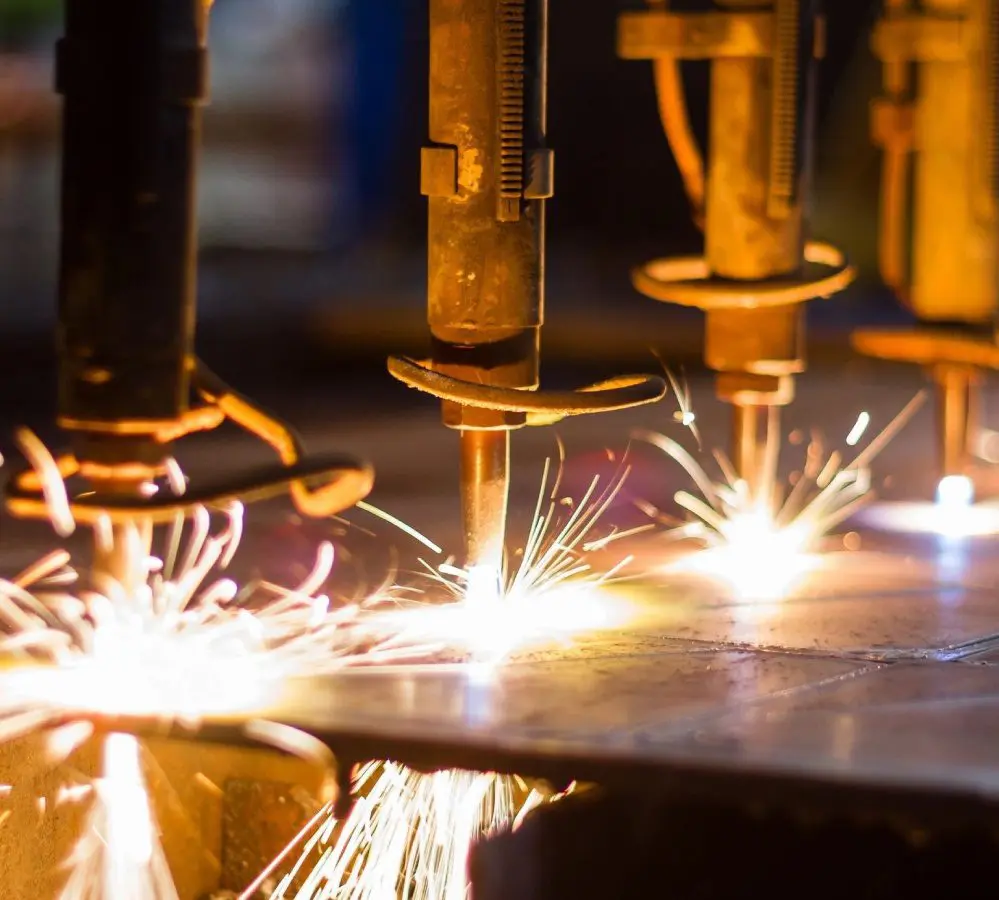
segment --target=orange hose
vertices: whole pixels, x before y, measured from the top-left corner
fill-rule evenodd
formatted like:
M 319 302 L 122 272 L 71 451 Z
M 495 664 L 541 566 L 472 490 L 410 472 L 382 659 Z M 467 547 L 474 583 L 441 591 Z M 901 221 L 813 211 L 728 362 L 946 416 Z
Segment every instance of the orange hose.
M 686 106 L 679 61 L 673 57 L 653 60 L 655 84 L 660 117 L 667 139 L 680 173 L 698 227 L 703 229 L 705 201 L 705 177 L 703 156 L 694 136 Z
M 907 304 L 909 291 L 906 226 L 908 185 L 910 173 L 910 147 L 899 143 L 894 143 L 883 148 L 882 177 L 881 185 L 878 252 L 879 268 L 882 279 L 896 294 L 903 304 Z M 883 87 L 888 97 L 895 99 L 902 97 L 909 88 L 909 64 L 905 61 L 886 61 L 883 65 Z M 909 0 L 884 0 L 884 11 L 888 15 L 906 10 Z

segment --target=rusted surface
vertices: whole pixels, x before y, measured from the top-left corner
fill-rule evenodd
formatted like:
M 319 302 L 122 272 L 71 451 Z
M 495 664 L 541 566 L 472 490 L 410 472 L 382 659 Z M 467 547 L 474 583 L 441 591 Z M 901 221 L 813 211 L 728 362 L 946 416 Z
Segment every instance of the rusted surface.
M 221 885 L 223 889 L 242 891 L 274 860 L 316 812 L 319 804 L 305 790 L 289 783 L 240 779 L 226 781 L 224 792 L 222 862 Z M 270 894 L 265 885 L 262 896 Z

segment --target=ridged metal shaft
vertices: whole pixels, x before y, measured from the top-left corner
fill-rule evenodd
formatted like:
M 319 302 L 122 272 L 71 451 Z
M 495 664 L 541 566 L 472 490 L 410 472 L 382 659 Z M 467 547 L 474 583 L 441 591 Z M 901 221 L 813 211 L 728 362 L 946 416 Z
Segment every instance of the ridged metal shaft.
M 545 149 L 546 105 L 547 0 L 430 0 L 430 146 L 423 151 L 423 191 L 428 197 L 428 319 L 433 338 L 432 365 L 437 371 L 477 384 L 528 390 L 539 384 L 539 335 L 543 320 L 544 248 L 544 201 L 551 193 L 551 154 Z M 444 401 L 444 423 L 460 431 L 460 489 L 466 565 L 501 566 L 509 488 L 509 430 L 525 424 L 524 414 L 485 409 Z

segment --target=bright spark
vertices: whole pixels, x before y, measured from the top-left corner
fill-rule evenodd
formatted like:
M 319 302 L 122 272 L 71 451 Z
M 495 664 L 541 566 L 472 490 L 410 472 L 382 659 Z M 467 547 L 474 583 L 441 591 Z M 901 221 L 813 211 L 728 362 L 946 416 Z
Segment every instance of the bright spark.
M 273 900 L 380 900 L 402 896 L 410 900 L 464 900 L 468 895 L 467 859 L 471 847 L 481 837 L 516 825 L 528 810 L 551 799 L 515 777 L 457 771 L 424 774 L 385 761 L 362 766 L 354 781 L 355 803 L 346 821 L 337 822 L 332 815 L 312 834 L 297 863 L 273 895 Z M 631 613 L 624 601 L 613 596 L 606 588 L 632 559 L 626 556 L 608 571 L 595 572 L 586 554 L 611 542 L 614 535 L 598 537 L 593 532 L 623 485 L 629 470 L 624 465 L 605 487 L 596 475 L 580 498 L 559 497 L 562 470 L 559 466 L 551 486 L 551 461 L 545 464 L 535 512 L 519 566 L 508 577 L 490 565 L 461 569 L 447 562 L 432 566 L 424 562 L 429 580 L 450 595 L 450 602 L 411 601 L 392 612 L 380 613 L 375 620 L 414 641 L 433 640 L 469 654 L 471 678 L 490 677 L 498 664 L 525 646 L 570 640 L 581 633 L 625 624 Z M 307 872 L 297 892 L 291 886 Z
M 807 447 L 805 465 L 788 491 L 779 478 L 780 442 L 773 415 L 768 426 L 765 449 L 755 492 L 735 471 L 729 459 L 719 451 L 713 453 L 723 479 L 715 483 L 700 464 L 677 442 L 658 433 L 642 432 L 635 437 L 653 445 L 682 466 L 690 476 L 701 496 L 682 490 L 675 495 L 675 502 L 691 516 L 691 521 L 670 531 L 671 537 L 700 539 L 704 550 L 668 563 L 667 571 L 691 571 L 725 582 L 739 597 L 749 600 L 775 600 L 785 596 L 817 563 L 815 555 L 830 531 L 854 514 L 871 496 L 870 463 L 922 404 L 924 396 L 921 392 L 851 461 L 844 464 L 839 450 L 827 454 L 817 437 Z M 865 412 L 851 431 L 847 443 L 858 442 L 870 419 Z
M 674 421 L 689 429 L 699 448 L 701 447 L 701 436 L 696 421 L 696 416 L 693 410 L 689 385 L 685 378 L 682 385 L 676 378 L 669 369 L 664 366 L 664 370 L 678 404 L 678 408 L 673 415 Z
M 863 520 L 870 527 L 902 534 L 928 534 L 951 540 L 999 535 L 999 502 L 992 500 L 975 502 L 973 482 L 965 476 L 946 476 L 938 483 L 936 502 L 895 501 L 878 503 L 864 511 Z
M 374 614 L 370 623 L 415 644 L 437 643 L 468 654 L 470 661 L 488 671 L 519 649 L 557 642 L 567 642 L 581 633 L 624 625 L 630 614 L 625 602 L 607 589 L 633 559 L 627 555 L 610 568 L 597 571 L 587 559 L 590 546 L 604 547 L 610 539 L 594 539 L 595 528 L 623 485 L 629 470 L 625 466 L 603 486 L 601 476 L 595 475 L 583 495 L 566 503 L 556 492 L 561 480 L 557 474 L 550 490 L 551 462 L 545 464 L 535 512 L 520 563 L 510 575 L 487 565 L 464 570 L 448 561 L 434 565 L 422 560 L 426 578 L 449 597 L 448 602 L 436 603 L 423 600 L 400 600 L 397 608 Z
M 333 609 L 322 591 L 334 563 L 333 546 L 321 544 L 313 571 L 297 586 L 288 588 L 261 581 L 242 588 L 223 573 L 237 550 L 243 530 L 243 506 L 234 502 L 219 518 L 198 507 L 188 525 L 182 516 L 164 530 L 164 552 L 156 557 L 145 548 L 142 522 L 94 529 L 98 545 L 108 551 L 112 540 L 124 541 L 134 569 L 120 581 L 94 571 L 91 586 L 71 592 L 78 580 L 65 552 L 50 555 L 13 580 L 0 582 L 0 743 L 38 732 L 44 734 L 49 765 L 61 764 L 95 733 L 90 719 L 106 715 L 136 717 L 151 722 L 177 721 L 193 728 L 205 717 L 247 718 L 276 704 L 294 677 L 315 675 L 353 665 L 413 659 L 421 650 L 389 637 L 360 645 L 350 636 L 361 611 L 356 607 Z M 95 797 L 86 830 L 67 861 L 70 872 L 61 900 L 174 900 L 177 894 L 162 855 L 141 770 L 139 745 L 134 737 L 116 734 L 103 737 L 103 772 L 94 784 Z M 74 528 L 65 487 L 54 461 L 38 440 L 22 434 L 21 447 L 40 475 L 54 523 L 62 534 Z M 183 493 L 184 481 L 177 470 L 171 480 L 174 492 Z
M 516 777 L 450 770 L 425 775 L 394 763 L 369 763 L 359 769 L 353 785 L 357 798 L 348 817 L 340 823 L 331 814 L 307 841 L 297 863 L 281 882 L 270 900 L 382 900 L 403 896 L 410 900 L 466 900 L 468 893 L 467 861 L 472 846 L 484 837 L 518 825 L 529 810 L 558 798 L 543 793 Z M 307 872 L 297 891 L 291 886 Z
M 138 740 L 131 735 L 111 734 L 104 740 L 102 773 L 95 783 L 86 829 L 67 862 L 70 874 L 61 894 L 61 900 L 125 900 L 130 897 L 145 900 L 179 900 L 158 834 L 141 765 L 141 752 Z
M 857 421 L 847 437 L 846 442 L 848 446 L 853 447 L 857 445 L 866 431 L 870 423 L 871 419 L 869 412 L 864 411 L 859 414 Z

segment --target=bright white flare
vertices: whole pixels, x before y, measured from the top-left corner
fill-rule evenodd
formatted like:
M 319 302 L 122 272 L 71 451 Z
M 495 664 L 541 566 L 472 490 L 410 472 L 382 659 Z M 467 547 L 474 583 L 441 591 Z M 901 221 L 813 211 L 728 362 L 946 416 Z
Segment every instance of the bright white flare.
M 178 896 L 158 835 L 141 765 L 141 753 L 138 741 L 131 735 L 111 734 L 105 739 L 101 775 L 94 784 L 85 832 L 68 861 L 70 875 L 61 892 L 60 900 L 177 900 Z
M 719 451 L 713 452 L 723 480 L 715 483 L 700 464 L 677 442 L 659 433 L 641 432 L 635 436 L 665 453 L 689 474 L 701 496 L 679 490 L 674 501 L 692 516 L 692 520 L 670 531 L 671 538 L 698 538 L 704 548 L 701 552 L 680 557 L 667 564 L 667 571 L 693 571 L 724 582 L 741 598 L 751 600 L 774 600 L 786 595 L 815 565 L 815 554 L 831 530 L 855 513 L 871 497 L 870 463 L 919 408 L 925 398 L 921 392 L 850 462 L 845 464 L 839 451 L 827 453 L 816 438 L 807 447 L 805 465 L 788 491 L 779 478 L 780 438 L 772 415 L 768 428 L 765 449 L 755 491 L 735 471 L 729 459 Z M 867 426 L 870 416 L 863 412 L 849 434 L 849 442 L 857 443 Z
M 122 541 L 133 569 L 118 582 L 105 573 L 93 572 L 93 586 L 74 592 L 78 579 L 65 552 L 51 554 L 11 581 L 0 580 L 0 743 L 39 731 L 45 735 L 48 764 L 61 764 L 95 733 L 90 718 L 109 714 L 196 725 L 205 717 L 254 715 L 277 700 L 289 679 L 359 664 L 419 656 L 419 648 L 401 646 L 391 635 L 378 643 L 357 644 L 352 628 L 360 613 L 356 608 L 333 610 L 322 590 L 333 564 L 333 546 L 321 544 L 313 572 L 292 589 L 261 581 L 241 589 L 223 573 L 236 552 L 242 533 L 242 505 L 234 502 L 223 515 L 220 529 L 206 508 L 197 508 L 188 524 L 181 516 L 165 529 L 163 555 L 151 556 L 141 535 L 147 530 L 141 521 L 112 528 L 107 520 L 94 529 L 98 545 L 107 552 L 111 540 Z M 93 785 L 93 802 L 86 829 L 66 862 L 70 871 L 62 900 L 176 900 L 176 891 L 161 850 L 140 763 L 140 746 L 134 737 L 114 733 L 103 740 L 103 772 Z M 50 456 L 38 440 L 21 444 L 41 475 L 52 514 L 64 533 L 73 529 L 65 487 Z M 173 488 L 181 493 L 184 483 L 178 472 Z
M 959 512 L 967 509 L 974 501 L 974 485 L 969 477 L 960 475 L 949 475 L 943 477 L 938 484 L 936 495 L 936 502 L 943 512 Z
M 518 649 L 570 640 L 581 633 L 625 624 L 630 614 L 626 603 L 606 588 L 633 559 L 627 555 L 606 571 L 596 571 L 587 559 L 588 551 L 607 545 L 608 537 L 594 540 L 592 533 L 626 480 L 629 470 L 626 466 L 601 489 L 601 476 L 594 476 L 584 494 L 576 500 L 558 496 L 559 478 L 549 490 L 550 461 L 545 464 L 536 509 L 521 561 L 511 576 L 485 565 L 465 570 L 447 562 L 435 566 L 421 560 L 433 585 L 444 589 L 451 599 L 444 603 L 398 599 L 397 609 L 373 612 L 365 627 L 382 628 L 407 643 L 422 645 L 433 643 L 466 653 L 472 662 L 488 668 L 497 665 Z M 561 509 L 572 509 L 566 516 Z
M 360 769 L 353 784 L 357 799 L 348 817 L 340 823 L 331 814 L 306 843 L 298 862 L 273 893 L 271 900 L 384 900 L 403 896 L 410 900 L 466 900 L 468 893 L 467 859 L 472 846 L 483 837 L 517 825 L 527 811 L 556 798 L 544 796 L 517 777 L 450 770 L 426 775 L 393 763 L 368 763 Z M 313 866 L 297 891 L 291 887 L 308 865 Z

